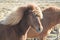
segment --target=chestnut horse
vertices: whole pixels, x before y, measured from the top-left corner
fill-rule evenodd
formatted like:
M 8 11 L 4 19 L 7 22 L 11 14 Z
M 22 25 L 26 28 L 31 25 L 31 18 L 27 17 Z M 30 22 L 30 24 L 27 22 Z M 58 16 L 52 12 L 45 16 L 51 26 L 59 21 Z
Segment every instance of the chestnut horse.
M 47 37 L 48 32 L 50 32 L 52 28 L 56 27 L 54 26 L 60 23 L 60 8 L 56 7 L 50 7 L 48 8 L 47 8 L 42 11 L 43 15 L 43 19 L 41 21 L 43 28 L 43 30 L 40 34 L 35 31 L 31 28 L 28 33 L 28 38 L 31 37 L 29 38 L 35 37 L 39 37 L 40 40 L 46 40 L 46 35 Z
M 26 40 L 27 36 L 27 32 L 29 31 L 30 27 L 31 27 L 39 33 L 41 33 L 43 29 L 42 25 L 41 24 L 40 19 L 42 19 L 43 18 L 41 10 L 37 7 L 39 6 L 37 6 L 33 4 L 34 5 L 30 4 L 29 5 L 23 6 L 22 6 L 18 8 L 10 14 L 5 18 L 4 19 L 0 21 L 0 40 Z M 37 9 L 38 9 L 38 10 L 37 11 Z

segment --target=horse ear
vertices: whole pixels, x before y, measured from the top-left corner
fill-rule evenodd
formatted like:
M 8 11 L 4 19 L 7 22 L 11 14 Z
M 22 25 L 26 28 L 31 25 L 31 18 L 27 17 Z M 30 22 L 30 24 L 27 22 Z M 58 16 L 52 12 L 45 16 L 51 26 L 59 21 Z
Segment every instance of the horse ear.
M 31 5 L 29 5 L 26 7 L 30 10 L 34 10 L 34 6 L 30 4 Z
M 27 15 L 34 10 L 34 5 L 30 4 L 26 6 L 25 14 L 27 14 Z

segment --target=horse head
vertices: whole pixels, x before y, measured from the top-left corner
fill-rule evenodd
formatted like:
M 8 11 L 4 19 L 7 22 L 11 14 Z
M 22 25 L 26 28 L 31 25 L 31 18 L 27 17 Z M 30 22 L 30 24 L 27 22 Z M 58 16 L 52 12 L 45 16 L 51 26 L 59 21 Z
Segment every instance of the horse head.
M 43 28 L 41 23 L 41 19 L 43 19 L 43 15 L 40 8 L 37 6 L 32 4 L 28 4 L 30 5 L 27 5 L 25 11 L 24 10 L 24 15 L 25 15 L 29 16 L 27 17 L 28 21 L 27 19 L 29 25 L 38 32 L 40 32 L 38 33 L 42 32 Z

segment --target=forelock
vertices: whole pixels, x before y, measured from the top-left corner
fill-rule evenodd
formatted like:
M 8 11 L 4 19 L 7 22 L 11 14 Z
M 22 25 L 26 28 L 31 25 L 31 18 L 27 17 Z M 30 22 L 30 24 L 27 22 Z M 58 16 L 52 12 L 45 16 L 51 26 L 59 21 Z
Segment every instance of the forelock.
M 39 14 L 40 14 L 40 18 L 43 19 L 43 17 L 42 10 L 38 7 L 37 6 L 38 10 Z
M 43 17 L 42 10 L 39 8 L 41 7 L 39 7 L 35 4 L 28 4 L 27 7 L 27 9 L 34 11 L 38 11 L 38 15 L 39 14 L 41 19 L 43 19 Z

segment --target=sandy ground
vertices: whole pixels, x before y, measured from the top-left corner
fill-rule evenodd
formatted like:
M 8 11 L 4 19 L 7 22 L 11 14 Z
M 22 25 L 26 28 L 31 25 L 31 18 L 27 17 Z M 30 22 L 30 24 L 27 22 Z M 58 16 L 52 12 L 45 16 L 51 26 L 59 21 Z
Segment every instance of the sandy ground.
M 22 5 L 26 3 L 29 3 L 29 1 L 27 1 L 26 2 L 22 0 L 23 1 L 19 0 L 21 1 L 16 0 L 14 1 L 15 0 L 11 1 L 13 0 L 8 1 L 10 0 L 3 1 L 5 0 L 0 0 L 0 20 L 4 18 L 5 16 L 9 14 L 14 7 Z M 45 7 L 51 6 L 51 3 L 45 3 L 43 4 L 39 2 L 38 3 L 35 1 L 35 4 L 36 2 L 39 7 L 41 7 L 41 9 L 43 8 L 47 8 Z M 50 34 L 49 36 L 48 34 L 47 40 L 57 40 L 56 37 L 57 39 L 57 34 Z M 60 6 L 60 3 L 52 3 L 52 7 L 53 6 Z M 30 1 L 30 2 L 34 3 L 34 1 Z M 60 40 L 60 35 L 59 38 L 58 40 Z M 55 5 L 55 4 L 56 4 L 57 5 Z

